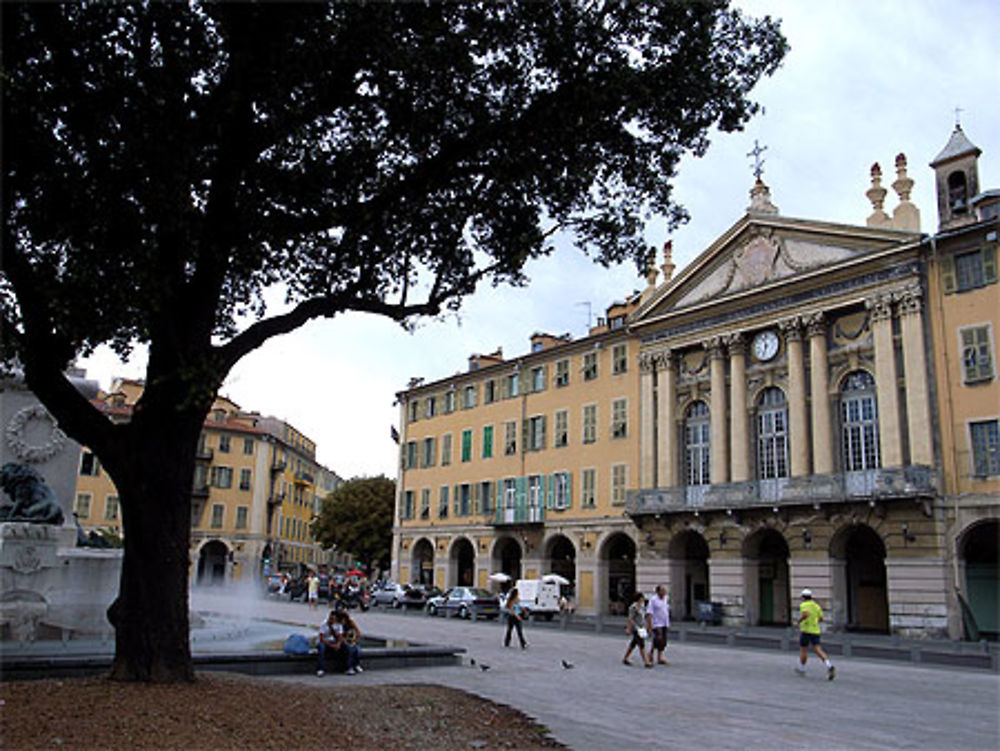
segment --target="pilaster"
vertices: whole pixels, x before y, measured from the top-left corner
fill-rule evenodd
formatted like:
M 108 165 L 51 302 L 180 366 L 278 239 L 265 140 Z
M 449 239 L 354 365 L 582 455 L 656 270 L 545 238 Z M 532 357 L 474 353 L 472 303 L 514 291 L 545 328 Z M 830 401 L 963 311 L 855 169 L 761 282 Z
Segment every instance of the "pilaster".
M 727 483 L 729 473 L 728 446 L 726 381 L 725 374 L 725 353 L 722 339 L 717 337 L 710 340 L 705 344 L 710 356 L 710 380 L 711 396 L 710 413 L 711 463 L 710 478 L 712 484 Z
M 677 469 L 678 463 L 676 443 L 677 439 L 676 416 L 676 380 L 675 359 L 671 349 L 664 349 L 657 353 L 657 368 L 656 372 L 658 401 L 657 428 L 657 483 L 659 487 L 673 487 L 677 485 Z
M 834 472 L 831 415 L 829 396 L 826 324 L 822 313 L 814 313 L 804 317 L 810 350 L 811 427 L 812 431 L 813 473 L 823 475 Z
M 805 372 L 802 338 L 802 328 L 800 319 L 796 317 L 779 323 L 786 341 L 788 366 L 788 396 L 790 468 L 792 477 L 801 477 L 810 474 L 809 459 L 809 438 L 806 405 Z
M 922 290 L 917 282 L 901 290 L 898 295 L 898 309 L 901 321 L 904 372 L 906 385 L 905 394 L 907 410 L 907 427 L 910 450 L 910 464 L 933 466 L 933 449 L 926 363 L 926 357 L 922 313 Z
M 898 467 L 902 465 L 902 439 L 900 426 L 898 388 L 892 325 L 892 293 L 881 293 L 864 301 L 869 310 L 875 351 L 875 376 L 878 406 L 880 450 L 883 466 L 888 467 Z
M 744 482 L 749 480 L 749 455 L 747 397 L 746 368 L 746 343 L 742 334 L 738 333 L 724 338 L 730 360 L 730 385 L 731 405 L 730 426 L 731 482 Z

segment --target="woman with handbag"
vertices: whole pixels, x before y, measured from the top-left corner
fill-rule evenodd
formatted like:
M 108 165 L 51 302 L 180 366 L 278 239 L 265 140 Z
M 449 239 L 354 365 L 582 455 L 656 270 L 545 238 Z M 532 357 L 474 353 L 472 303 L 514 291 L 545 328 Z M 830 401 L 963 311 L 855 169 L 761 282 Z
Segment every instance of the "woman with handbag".
M 631 665 L 630 658 L 633 649 L 638 647 L 645 668 L 653 668 L 652 650 L 648 658 L 645 648 L 645 642 L 651 628 L 650 617 L 646 610 L 646 600 L 642 592 L 636 592 L 629 607 L 626 625 L 626 633 L 632 636 L 622 661 L 626 665 Z
M 516 629 L 522 650 L 527 648 L 528 644 L 525 639 L 523 634 L 522 625 L 524 614 L 524 608 L 520 603 L 518 589 L 514 588 L 510 592 L 506 600 L 505 606 L 507 618 L 507 622 L 506 633 L 504 641 L 504 646 L 509 648 L 513 629 Z

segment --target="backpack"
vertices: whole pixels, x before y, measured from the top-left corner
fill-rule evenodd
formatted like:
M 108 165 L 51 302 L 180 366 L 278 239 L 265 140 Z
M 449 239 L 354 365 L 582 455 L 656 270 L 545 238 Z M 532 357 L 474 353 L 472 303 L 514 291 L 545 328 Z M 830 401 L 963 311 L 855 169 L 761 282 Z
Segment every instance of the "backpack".
M 286 655 L 300 655 L 309 654 L 310 650 L 309 642 L 307 637 L 301 634 L 292 634 L 286 640 L 282 649 Z

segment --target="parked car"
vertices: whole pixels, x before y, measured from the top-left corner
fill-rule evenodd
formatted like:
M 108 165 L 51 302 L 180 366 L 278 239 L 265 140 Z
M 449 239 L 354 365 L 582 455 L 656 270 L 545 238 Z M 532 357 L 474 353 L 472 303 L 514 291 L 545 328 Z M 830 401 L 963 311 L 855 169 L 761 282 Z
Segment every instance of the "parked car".
M 371 602 L 372 606 L 387 605 L 396 608 L 401 607 L 406 597 L 406 588 L 401 584 L 389 582 L 377 589 L 372 593 Z
M 489 619 L 497 618 L 500 613 L 500 606 L 498 597 L 485 589 L 469 587 L 453 587 L 439 597 L 433 598 L 429 601 L 427 606 L 429 614 L 434 615 L 440 613 L 446 615 L 455 615 L 464 619 L 476 619 L 481 617 Z

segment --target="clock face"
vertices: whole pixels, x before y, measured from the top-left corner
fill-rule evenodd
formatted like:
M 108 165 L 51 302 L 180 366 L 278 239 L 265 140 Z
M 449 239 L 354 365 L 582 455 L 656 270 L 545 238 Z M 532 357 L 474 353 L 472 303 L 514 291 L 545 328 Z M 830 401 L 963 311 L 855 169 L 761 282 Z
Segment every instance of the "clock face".
M 774 331 L 766 331 L 757 335 L 753 341 L 753 352 L 756 358 L 761 361 L 766 361 L 771 359 L 778 353 L 779 345 L 779 339 L 777 335 Z

